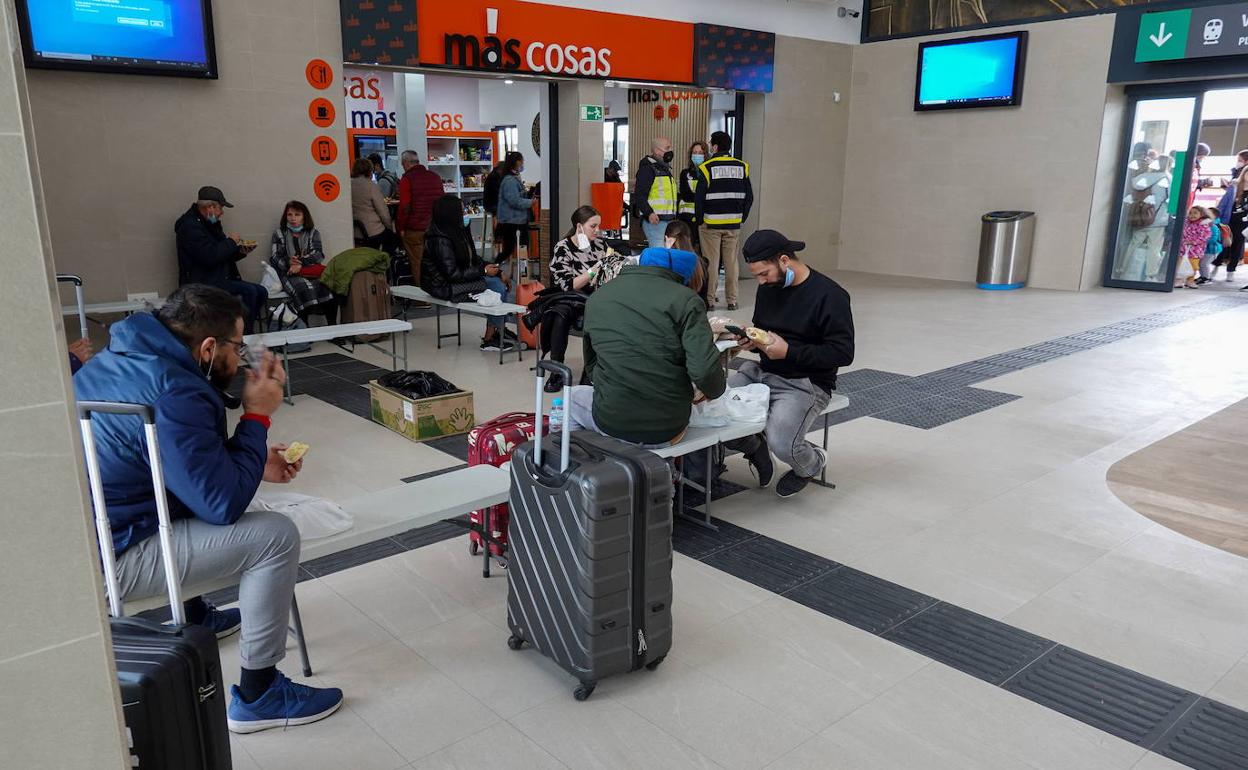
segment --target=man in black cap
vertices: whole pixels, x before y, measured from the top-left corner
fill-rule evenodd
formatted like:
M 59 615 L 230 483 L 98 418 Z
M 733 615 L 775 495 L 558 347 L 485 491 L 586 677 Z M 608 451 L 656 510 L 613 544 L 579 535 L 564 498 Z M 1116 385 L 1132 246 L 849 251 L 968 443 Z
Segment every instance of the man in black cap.
M 805 248 L 804 242 L 791 241 L 774 230 L 759 230 L 748 238 L 742 251 L 748 268 L 758 282 L 752 325 L 768 335 L 763 343 L 741 338 L 744 347 L 759 352 L 759 362 L 747 361 L 729 377 L 730 387 L 762 382 L 770 388 L 770 403 L 765 432 L 728 445 L 743 452 L 759 477 L 760 486 L 767 486 L 773 475 L 772 453 L 791 468 L 775 485 L 778 496 L 788 497 L 800 492 L 828 461 L 823 450 L 805 439 L 814 422 L 829 402 L 839 368 L 851 364 L 854 358 L 854 330 L 849 295 L 839 284 L 801 262 L 795 254 Z
M 206 186 L 199 189 L 196 201 L 174 224 L 179 271 L 179 285 L 204 284 L 223 289 L 241 300 L 245 310 L 244 333 L 252 333 L 259 318 L 263 317 L 268 299 L 268 292 L 263 286 L 242 280 L 236 263 L 246 257 L 256 246 L 255 242 L 245 243 L 240 235 L 234 233 L 226 234 L 220 222 L 224 209 L 233 207 L 218 187 Z

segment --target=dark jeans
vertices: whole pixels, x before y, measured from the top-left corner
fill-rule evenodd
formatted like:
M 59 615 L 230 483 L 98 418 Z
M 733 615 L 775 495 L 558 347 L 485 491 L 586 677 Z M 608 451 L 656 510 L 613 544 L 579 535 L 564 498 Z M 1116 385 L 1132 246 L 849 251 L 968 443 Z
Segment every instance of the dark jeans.
M 256 322 L 265 316 L 267 308 L 268 292 L 262 285 L 239 280 L 227 280 L 223 287 L 226 291 L 240 299 L 244 307 L 244 334 L 250 334 L 256 331 Z
M 1222 260 L 1225 262 L 1228 274 L 1235 272 L 1239 263 L 1243 257 L 1245 246 L 1245 238 L 1243 231 L 1245 224 L 1243 219 L 1233 216 L 1230 223 L 1232 234 L 1232 243 L 1229 250 L 1225 251 Z

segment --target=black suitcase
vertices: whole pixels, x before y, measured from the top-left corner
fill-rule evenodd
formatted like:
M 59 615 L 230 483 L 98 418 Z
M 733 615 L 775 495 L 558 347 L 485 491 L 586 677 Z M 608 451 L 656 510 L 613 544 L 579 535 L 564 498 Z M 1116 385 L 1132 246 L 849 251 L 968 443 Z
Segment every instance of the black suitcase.
M 110 611 L 113 647 L 133 767 L 166 770 L 229 770 L 232 766 L 219 648 L 214 634 L 208 629 L 186 623 L 180 587 L 173 569 L 171 528 L 152 408 L 142 405 L 83 401 L 78 406 Z M 142 418 L 155 489 L 159 522 L 159 535 L 174 625 L 166 626 L 145 620 L 125 618 L 116 575 L 116 564 L 94 443 L 92 413 L 114 415 L 109 419 Z
M 511 461 L 509 590 L 508 601 L 509 647 L 516 651 L 527 641 L 581 681 L 574 693 L 577 700 L 587 699 L 601 678 L 659 665 L 671 647 L 672 557 L 672 479 L 667 462 L 650 451 L 588 431 L 569 432 L 566 417 L 563 430 L 544 454 L 540 435 L 515 449 Z M 542 361 L 537 368 L 537 414 L 541 414 L 543 369 L 560 374 L 570 384 L 571 370 L 556 362 Z M 569 404 L 570 387 L 564 385 L 564 404 Z

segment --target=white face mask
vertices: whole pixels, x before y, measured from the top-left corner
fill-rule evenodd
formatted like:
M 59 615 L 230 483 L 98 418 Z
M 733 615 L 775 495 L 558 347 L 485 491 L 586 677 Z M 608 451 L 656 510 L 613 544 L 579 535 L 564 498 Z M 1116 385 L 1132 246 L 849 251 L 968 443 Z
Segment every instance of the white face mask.
M 574 244 L 581 250 L 587 250 L 590 246 L 590 240 L 586 234 L 582 232 L 577 232 L 573 239 Z

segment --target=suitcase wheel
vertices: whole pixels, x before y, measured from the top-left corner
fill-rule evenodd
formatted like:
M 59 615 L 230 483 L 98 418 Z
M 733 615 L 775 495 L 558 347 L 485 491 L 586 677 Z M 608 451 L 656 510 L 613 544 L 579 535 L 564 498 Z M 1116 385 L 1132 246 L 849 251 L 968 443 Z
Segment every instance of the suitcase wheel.
M 524 644 L 524 640 L 514 635 L 513 635 L 508 638 L 507 643 L 508 647 L 512 650 L 520 650 Z
M 583 683 L 574 690 L 574 698 L 578 701 L 583 701 L 587 700 L 596 688 L 596 684 L 594 681 L 589 683 Z
M 470 555 L 475 556 L 479 554 L 480 548 L 478 541 L 470 539 L 469 546 L 469 551 Z
M 650 671 L 656 670 L 666 657 L 664 656 L 660 656 L 646 665 L 645 668 Z

